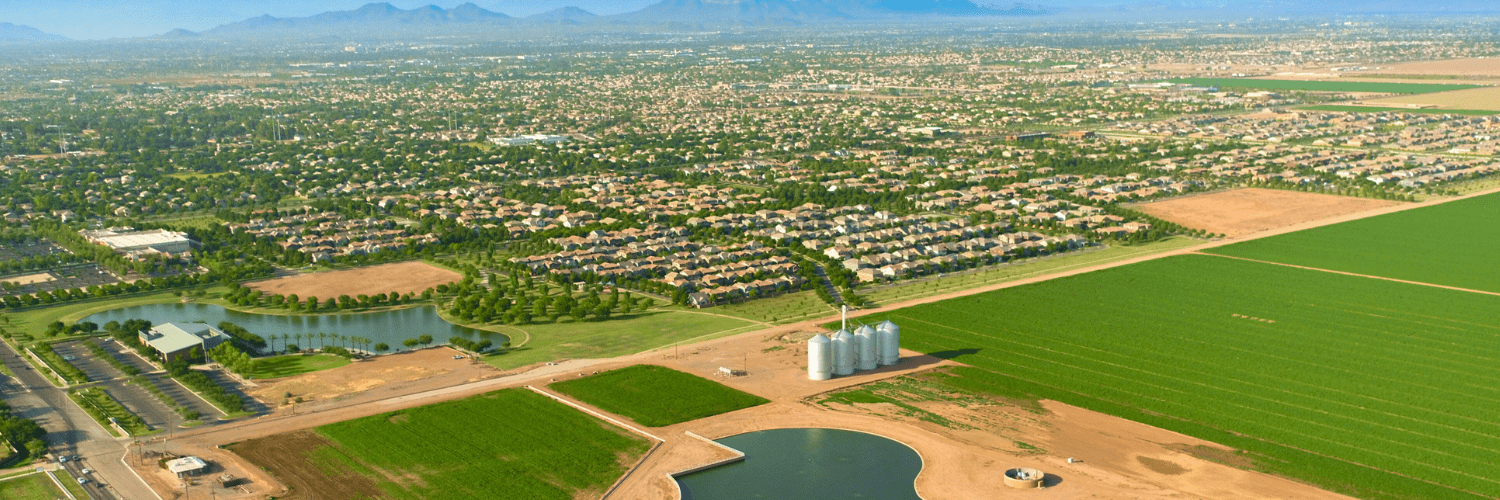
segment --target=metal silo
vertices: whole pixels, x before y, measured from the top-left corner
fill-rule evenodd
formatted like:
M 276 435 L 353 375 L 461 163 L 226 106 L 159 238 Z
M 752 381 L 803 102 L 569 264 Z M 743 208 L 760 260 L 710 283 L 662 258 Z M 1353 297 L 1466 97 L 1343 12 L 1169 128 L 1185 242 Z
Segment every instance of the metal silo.
M 868 325 L 862 325 L 855 330 L 856 344 L 858 348 L 856 359 L 858 370 L 875 370 L 878 366 L 877 334 L 875 329 Z
M 836 333 L 832 339 L 833 351 L 833 374 L 837 376 L 844 376 L 853 374 L 855 365 L 854 336 L 844 329 Z
M 833 353 L 830 338 L 820 333 L 809 339 L 808 344 L 808 379 L 817 381 L 826 380 L 832 378 Z
M 879 340 L 879 365 L 892 365 L 898 363 L 900 355 L 899 348 L 899 337 L 900 339 L 899 326 L 888 320 L 879 324 L 876 329 Z

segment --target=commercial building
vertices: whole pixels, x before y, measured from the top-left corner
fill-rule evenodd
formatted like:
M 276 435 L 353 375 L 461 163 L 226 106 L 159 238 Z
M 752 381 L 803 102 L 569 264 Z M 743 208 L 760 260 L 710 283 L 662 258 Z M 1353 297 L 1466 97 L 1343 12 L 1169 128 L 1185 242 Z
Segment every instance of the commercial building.
M 168 470 L 178 477 L 195 476 L 201 474 L 206 471 L 208 467 L 208 463 L 199 457 L 193 456 L 189 456 L 168 461 L 166 464 Z
M 93 243 L 107 246 L 119 253 L 136 258 L 151 254 L 181 254 L 190 251 L 195 243 L 184 233 L 162 229 L 146 231 L 135 231 L 131 228 L 110 228 L 101 230 L 84 230 L 79 233 Z
M 162 354 L 163 362 L 168 363 L 186 357 L 194 347 L 201 348 L 205 353 L 222 343 L 228 341 L 229 337 L 221 331 L 204 323 L 187 323 L 183 324 L 165 323 L 153 327 L 149 330 L 140 333 L 140 340 Z

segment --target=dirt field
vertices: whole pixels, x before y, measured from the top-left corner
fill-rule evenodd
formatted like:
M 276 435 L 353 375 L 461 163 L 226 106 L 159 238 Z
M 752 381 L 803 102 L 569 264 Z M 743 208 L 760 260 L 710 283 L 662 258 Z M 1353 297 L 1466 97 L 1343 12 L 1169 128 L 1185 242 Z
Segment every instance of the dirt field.
M 1134 207 L 1154 216 L 1189 227 L 1234 236 L 1253 233 L 1395 205 L 1400 202 L 1278 190 L 1250 188 L 1216 193 L 1184 197 L 1139 205 Z
M 1404 63 L 1382 68 L 1373 72 L 1381 74 L 1443 75 L 1484 76 L 1500 77 L 1500 58 L 1482 58 L 1478 59 L 1461 59 Z
M 286 393 L 302 398 L 305 404 L 338 400 L 382 388 L 398 389 L 413 386 L 419 381 L 422 387 L 440 387 L 462 384 L 498 374 L 486 365 L 472 363 L 468 358 L 456 360 L 452 357 L 458 352 L 448 348 L 433 348 L 399 354 L 382 356 L 355 362 L 343 367 L 268 381 L 259 381 L 249 394 L 274 406 L 283 402 Z
M 317 297 L 326 299 L 343 295 L 356 296 L 362 294 L 397 292 L 404 294 L 409 292 L 418 293 L 436 285 L 451 283 L 463 279 L 461 274 L 416 261 L 344 270 L 323 272 L 275 279 L 246 284 L 251 288 L 271 294 L 297 294 L 300 298 Z
M 1500 110 L 1500 87 L 1484 87 L 1471 89 L 1393 97 L 1367 101 L 1372 105 L 1423 105 L 1446 109 L 1487 110 Z
M 23 285 L 27 285 L 55 281 L 57 278 L 50 273 L 41 273 L 37 274 L 14 277 L 7 280 Z
M 322 475 L 311 473 L 321 469 L 316 466 L 308 466 L 304 463 L 314 459 L 308 455 L 314 450 L 331 444 L 327 440 L 311 431 L 303 430 L 280 435 L 237 443 L 230 448 L 253 463 L 277 472 L 280 478 L 294 491 L 304 493 L 300 498 L 378 498 L 382 493 L 381 489 L 367 477 L 357 474 L 349 474 L 332 481 Z

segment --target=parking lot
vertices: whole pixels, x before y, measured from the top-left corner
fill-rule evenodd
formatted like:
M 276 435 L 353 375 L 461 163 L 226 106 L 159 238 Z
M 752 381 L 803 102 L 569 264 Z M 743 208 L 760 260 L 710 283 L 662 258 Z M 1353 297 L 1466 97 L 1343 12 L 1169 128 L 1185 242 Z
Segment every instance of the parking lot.
M 99 337 L 80 341 L 58 344 L 53 347 L 60 355 L 73 358 L 70 362 L 86 373 L 92 381 L 102 387 L 131 412 L 140 417 L 153 428 L 169 431 L 187 422 L 175 407 L 185 407 L 199 412 L 206 423 L 214 423 L 223 413 L 188 391 L 122 345 Z M 120 371 L 85 347 L 81 342 L 91 342 L 102 347 L 120 362 L 136 367 L 142 371 L 139 381 Z M 155 387 L 173 401 L 174 405 L 168 405 L 154 395 L 144 385 Z
M 51 268 L 44 271 L 32 271 L 15 274 L 14 276 L 42 274 L 48 274 L 52 276 L 52 280 L 25 284 L 6 290 L 3 294 L 11 295 L 30 294 L 40 291 L 47 291 L 81 289 L 85 289 L 90 286 L 112 284 L 120 281 L 115 275 L 93 263 L 76 263 Z M 7 281 L 10 277 L 0 277 L 0 281 Z
M 220 370 L 214 370 L 206 373 L 209 377 L 221 386 L 228 392 L 239 396 L 244 402 L 244 406 L 245 410 L 256 413 L 264 412 L 270 410 L 265 405 L 253 397 L 248 395 L 245 387 L 233 377 Z

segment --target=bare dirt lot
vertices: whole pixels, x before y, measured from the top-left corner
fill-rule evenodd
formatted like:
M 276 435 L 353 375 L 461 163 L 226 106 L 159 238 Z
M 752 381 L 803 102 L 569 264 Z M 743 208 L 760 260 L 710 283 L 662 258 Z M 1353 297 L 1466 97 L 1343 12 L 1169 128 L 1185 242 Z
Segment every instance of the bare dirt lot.
M 7 280 L 23 285 L 27 285 L 55 281 L 56 277 L 49 273 L 41 273 L 35 274 L 14 277 Z
M 251 395 L 274 406 L 283 402 L 288 392 L 295 398 L 302 398 L 305 404 L 335 400 L 381 389 L 411 389 L 417 387 L 437 388 L 461 384 L 497 374 L 486 365 L 473 363 L 467 358 L 456 360 L 452 358 L 458 352 L 448 348 L 431 348 L 401 354 L 381 356 L 357 362 L 338 368 L 278 379 L 256 381 L 258 386 L 250 391 Z
M 1139 205 L 1134 207 L 1154 216 L 1189 227 L 1234 236 L 1253 233 L 1395 205 L 1399 202 L 1280 190 L 1248 188 L 1201 195 L 1184 197 Z
M 1375 105 L 1398 106 L 1432 106 L 1443 109 L 1484 110 L 1500 110 L 1500 87 L 1483 87 L 1478 88 L 1423 94 L 1406 95 L 1368 101 L 1368 104 Z
M 1500 77 L 1500 58 L 1481 58 L 1477 59 L 1461 59 L 1404 63 L 1382 68 L 1375 72 L 1382 74 L 1440 75 L 1488 76 Z
M 440 284 L 453 283 L 463 278 L 461 274 L 416 261 L 344 270 L 315 273 L 250 283 L 246 286 L 272 294 L 296 294 L 300 297 L 318 297 L 329 298 L 339 296 L 396 292 L 403 293 L 417 293 Z

